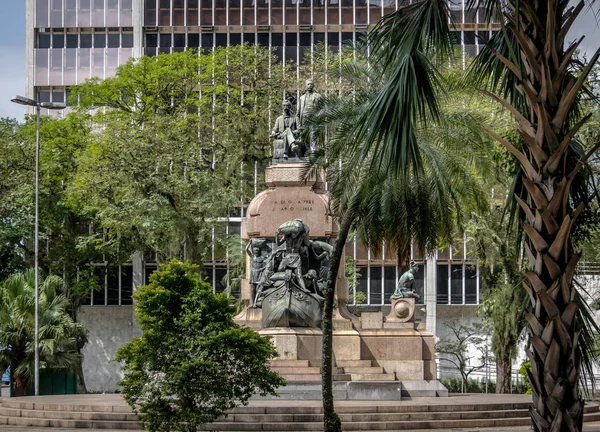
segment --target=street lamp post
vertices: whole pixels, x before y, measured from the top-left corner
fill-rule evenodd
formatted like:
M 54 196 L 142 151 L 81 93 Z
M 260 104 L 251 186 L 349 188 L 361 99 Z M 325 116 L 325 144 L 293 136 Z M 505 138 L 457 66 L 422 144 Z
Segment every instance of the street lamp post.
M 35 163 L 35 211 L 34 234 L 34 306 L 35 309 L 34 314 L 34 384 L 35 397 L 39 395 L 39 314 L 38 310 L 39 306 L 39 285 L 38 281 L 39 273 L 39 213 L 39 164 L 40 142 L 40 112 L 41 108 L 60 110 L 66 108 L 66 104 L 47 102 L 39 102 L 19 95 L 12 97 L 11 101 L 21 105 L 32 106 L 36 108 L 36 140 Z

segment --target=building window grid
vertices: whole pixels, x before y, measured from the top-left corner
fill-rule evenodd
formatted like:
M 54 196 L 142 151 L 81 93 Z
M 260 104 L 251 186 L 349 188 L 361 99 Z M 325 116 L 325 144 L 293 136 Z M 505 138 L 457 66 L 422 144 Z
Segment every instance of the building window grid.
M 132 263 L 122 264 L 117 267 L 118 271 L 117 284 L 118 291 L 117 304 L 109 304 L 109 298 L 108 265 L 108 261 L 103 261 L 99 262 L 94 262 L 90 264 L 90 266 L 103 269 L 102 276 L 102 292 L 103 302 L 99 303 L 94 300 L 95 291 L 90 289 L 89 306 L 116 306 L 131 305 L 132 303 L 131 295 L 127 296 L 123 296 L 123 273 L 125 268 L 132 268 Z M 146 280 L 146 266 L 144 266 L 143 275 L 144 280 Z M 150 266 L 154 266 L 156 268 L 156 263 L 150 263 Z M 78 270 L 77 280 L 79 280 L 79 272 Z

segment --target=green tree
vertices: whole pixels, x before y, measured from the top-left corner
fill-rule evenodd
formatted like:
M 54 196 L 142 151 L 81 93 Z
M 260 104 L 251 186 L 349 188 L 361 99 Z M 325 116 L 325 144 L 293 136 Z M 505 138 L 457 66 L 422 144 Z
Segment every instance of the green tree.
M 521 142 L 516 146 L 482 123 L 483 127 L 518 160 L 523 173 L 524 199 L 517 197 L 524 216 L 525 248 L 530 266 L 525 287 L 532 304 L 532 312 L 526 315 L 531 344 L 527 352 L 532 364 L 530 378 L 533 390 L 532 420 L 536 431 L 574 431 L 582 428 L 584 402 L 579 387 L 580 360 L 585 356 L 586 340 L 580 337 L 584 325 L 573 280 L 579 256 L 574 249 L 572 233 L 586 204 L 579 174 L 600 142 L 578 156 L 574 149 L 573 137 L 590 116 L 580 116 L 578 100 L 588 75 L 600 52 L 593 54 L 587 65 L 576 62 L 573 56 L 581 40 L 566 44 L 568 30 L 586 5 L 583 0 L 571 8 L 568 2 L 522 0 L 489 1 L 482 4 L 487 17 L 500 16 L 502 27 L 474 61 L 473 72 L 483 85 L 489 84 L 487 94 L 512 114 Z M 438 119 L 440 112 L 437 61 L 444 61 L 452 48 L 448 25 L 450 15 L 447 2 L 440 0 L 425 0 L 404 7 L 383 19 L 369 36 L 374 61 L 386 77 L 385 83 L 357 124 L 356 134 L 364 140 L 350 142 L 350 151 L 361 153 L 367 158 L 372 151 L 379 156 L 377 168 L 403 178 L 422 165 L 422 154 L 417 144 L 417 132 L 428 115 Z M 480 7 L 474 0 L 468 7 Z
M 518 251 L 511 243 L 513 236 L 502 223 L 502 213 L 500 209 L 493 209 L 488 214 L 480 215 L 473 214 L 466 228 L 467 239 L 475 245 L 475 251 L 482 277 L 482 300 L 478 310 L 478 315 L 482 317 L 491 330 L 491 348 L 496 358 L 496 393 L 510 393 L 512 361 L 516 355 L 518 340 L 525 327 L 525 315 L 527 308 L 525 291 L 517 288 L 522 284 L 524 277 L 519 264 Z
M 335 282 L 349 232 L 355 228 L 361 240 L 377 253 L 385 242 L 388 252 L 396 253 L 399 267 L 407 261 L 412 241 L 421 252 L 431 252 L 442 242 L 451 239 L 457 227 L 462 225 L 465 210 L 486 208 L 486 203 L 480 175 L 489 165 L 484 154 L 490 147 L 490 140 L 473 127 L 472 121 L 464 112 L 462 95 L 466 92 L 456 84 L 453 94 L 448 94 L 446 109 L 440 117 L 428 120 L 435 121 L 435 128 L 419 130 L 415 145 L 422 154 L 418 167 L 413 167 L 401 176 L 390 176 L 387 170 L 378 168 L 382 160 L 389 161 L 395 154 L 395 149 L 387 156 L 360 146 L 366 142 L 356 129 L 364 114 L 376 98 L 384 80 L 378 69 L 362 61 L 349 61 L 341 64 L 341 71 L 352 90 L 348 93 L 325 95 L 318 100 L 307 122 L 306 139 L 312 136 L 319 140 L 320 150 L 315 155 L 315 163 L 327 166 L 331 198 L 331 210 L 341 223 L 333 252 L 325 297 L 323 328 L 323 365 L 322 370 L 324 417 L 325 431 L 340 431 L 341 423 L 333 408 L 332 375 L 332 313 Z M 456 70 L 448 70 L 449 80 Z M 349 142 L 356 146 L 354 152 Z
M 0 289 L 0 358 L 0 369 L 4 370 L 10 366 L 11 379 L 14 383 L 16 396 L 22 396 L 32 383 L 34 372 L 34 321 L 35 317 L 34 286 L 34 272 L 30 269 L 24 273 L 15 273 L 5 280 Z M 65 287 L 64 283 L 57 275 L 39 279 L 39 348 L 40 368 L 64 368 L 80 374 L 81 364 L 80 351 L 87 341 L 87 331 L 81 324 L 74 322 L 68 312 L 69 301 L 64 293 Z
M 269 75 L 269 63 L 277 63 L 271 52 L 265 48 L 243 45 L 216 49 L 209 53 L 191 51 L 133 59 L 118 68 L 114 77 L 103 80 L 93 79 L 72 89 L 73 99 L 79 101 L 79 111 L 91 112 L 95 130 L 89 146 L 79 156 L 79 169 L 69 188 L 70 202 L 81 213 L 98 220 L 110 242 L 126 237 L 140 250 L 150 252 L 163 262 L 174 255 L 201 263 L 212 241 L 212 229 L 222 223 L 217 219 L 239 210 L 240 200 L 248 202 L 254 191 L 253 175 L 256 162 L 260 167 L 271 152 L 268 122 L 278 114 L 285 81 L 280 74 Z
M 246 403 L 255 393 L 274 394 L 277 387 L 286 384 L 283 379 L 269 369 L 268 360 L 276 356 L 276 351 L 268 339 L 262 337 L 252 330 L 235 324 L 232 318 L 235 308 L 225 293 L 213 295 L 211 286 L 199 279 L 196 266 L 173 260 L 162 269 L 152 274 L 149 285 L 140 287 L 135 294 L 137 316 L 143 335 L 130 341 L 117 351 L 117 360 L 124 362 L 125 376 L 120 383 L 125 399 L 138 414 L 148 431 L 176 430 L 189 432 L 196 431 L 198 425 L 212 422 L 235 406 Z

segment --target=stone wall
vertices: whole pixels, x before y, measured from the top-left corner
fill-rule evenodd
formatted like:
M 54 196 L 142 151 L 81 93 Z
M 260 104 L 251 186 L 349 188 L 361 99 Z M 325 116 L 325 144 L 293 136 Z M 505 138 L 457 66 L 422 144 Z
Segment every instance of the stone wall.
M 78 312 L 78 320 L 89 330 L 89 341 L 83 349 L 84 356 L 83 369 L 87 390 L 94 393 L 115 392 L 118 387 L 117 383 L 122 378 L 121 365 L 113 360 L 117 349 L 135 336 L 139 336 L 139 328 L 134 319 L 133 306 L 81 306 Z

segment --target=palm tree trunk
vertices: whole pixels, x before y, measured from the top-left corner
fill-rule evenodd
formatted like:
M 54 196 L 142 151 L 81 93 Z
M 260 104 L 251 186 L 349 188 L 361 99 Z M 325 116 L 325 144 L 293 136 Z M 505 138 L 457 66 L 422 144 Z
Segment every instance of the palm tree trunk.
M 524 287 L 530 297 L 533 308 L 526 316 L 531 344 L 527 351 L 533 369 L 528 374 L 532 386 L 533 404 L 530 411 L 535 431 L 581 431 L 584 404 L 578 384 L 581 362 L 579 351 L 580 333 L 576 322 L 577 308 L 573 278 L 579 256 L 572 250 L 571 233 L 577 218 L 583 209 L 585 203 L 569 203 L 569 193 L 572 182 L 591 152 L 570 169 L 567 163 L 572 137 L 588 118 L 575 122 L 569 119 L 575 99 L 600 51 L 592 57 L 588 66 L 576 79 L 569 70 L 573 50 L 569 49 L 565 52 L 563 45 L 567 30 L 583 7 L 583 1 L 572 10 L 567 9 L 568 1 L 547 0 L 539 2 L 531 0 L 509 0 L 508 28 L 516 38 L 520 55 L 508 59 L 494 53 L 517 78 L 517 87 L 524 97 L 527 109 L 521 111 L 498 97 L 493 96 L 512 112 L 518 121 L 518 128 L 526 148 L 522 152 L 503 138 L 487 130 L 519 160 L 525 174 L 524 184 L 529 196 L 528 202 L 516 198 L 528 219 L 523 227 L 526 234 L 525 249 L 531 266 Z
M 324 419 L 324 432 L 341 432 L 341 421 L 334 408 L 333 386 L 333 309 L 335 286 L 341 262 L 344 255 L 345 246 L 352 223 L 354 219 L 354 214 L 351 207 L 344 214 L 340 223 L 340 227 L 332 255 L 325 294 L 325 301 L 323 317 L 322 360 L 322 388 Z

